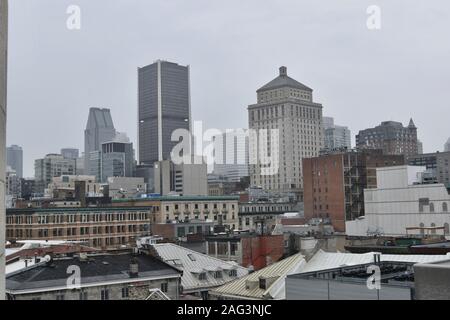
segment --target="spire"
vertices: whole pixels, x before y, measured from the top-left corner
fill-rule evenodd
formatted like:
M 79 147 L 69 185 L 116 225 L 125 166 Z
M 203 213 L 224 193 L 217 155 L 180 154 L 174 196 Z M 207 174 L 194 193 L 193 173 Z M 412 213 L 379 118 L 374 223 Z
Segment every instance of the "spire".
M 414 123 L 412 118 L 411 117 L 408 127 L 410 128 L 417 129 L 417 128 Z

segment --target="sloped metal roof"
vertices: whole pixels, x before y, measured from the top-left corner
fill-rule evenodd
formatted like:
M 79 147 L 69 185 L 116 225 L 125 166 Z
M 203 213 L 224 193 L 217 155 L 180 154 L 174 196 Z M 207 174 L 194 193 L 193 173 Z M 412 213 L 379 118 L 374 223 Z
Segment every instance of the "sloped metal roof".
M 284 280 L 286 276 L 293 272 L 298 271 L 298 267 L 305 261 L 303 255 L 297 254 L 282 260 L 267 267 L 246 276 L 224 285 L 212 291 L 211 293 L 217 296 L 224 295 L 222 296 L 240 297 L 250 299 L 257 299 L 276 298 L 271 294 L 282 292 L 283 294 L 282 299 L 284 295 Z M 278 278 L 268 289 L 261 289 L 259 286 L 259 278 Z M 258 282 L 258 284 L 251 288 L 247 288 L 247 282 Z M 281 288 L 278 284 L 282 284 Z
M 248 270 L 245 268 L 229 262 L 219 259 L 170 243 L 154 244 L 153 247 L 156 251 L 161 259 L 170 264 L 170 261 L 177 260 L 181 261 L 181 265 L 173 265 L 183 271 L 182 284 L 184 292 L 191 292 L 203 289 L 209 289 L 217 287 L 244 276 L 248 274 Z M 215 279 L 214 277 L 213 271 L 222 271 L 222 278 Z M 236 270 L 237 276 L 229 276 L 228 270 Z M 201 281 L 199 278 L 199 273 L 205 273 L 206 279 Z

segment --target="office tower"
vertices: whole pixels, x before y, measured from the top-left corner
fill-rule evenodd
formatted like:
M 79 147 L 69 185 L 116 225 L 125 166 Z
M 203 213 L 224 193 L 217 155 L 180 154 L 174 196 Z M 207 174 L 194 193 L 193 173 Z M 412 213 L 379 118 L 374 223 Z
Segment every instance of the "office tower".
M 449 138 L 444 146 L 444 151 L 446 152 L 450 152 L 450 138 Z
M 408 127 L 403 127 L 402 123 L 393 121 L 387 121 L 383 122 L 378 126 L 374 128 L 371 128 L 360 131 L 356 138 L 356 147 L 359 149 L 381 149 L 386 154 L 412 156 L 418 154 L 417 135 L 417 128 L 411 118 Z
M 249 151 L 248 147 L 249 139 L 247 132 L 236 130 L 221 134 L 221 135 L 214 137 L 214 147 L 215 153 L 213 174 L 224 177 L 228 182 L 240 182 L 242 177 L 249 177 Z
M 417 143 L 417 153 L 418 155 L 423 154 L 423 145 L 422 140 L 421 142 L 418 138 Z
M 7 108 L 6 104 L 7 86 L 7 65 L 8 21 L 8 0 L 0 0 L 0 300 L 5 299 L 5 218 L 5 193 L 4 195 L 5 185 L 6 159 L 5 149 L 6 151 L 6 114 Z
M 93 170 L 96 170 L 96 168 L 91 169 L 89 166 L 92 161 L 90 160 L 91 155 L 95 156 L 97 151 L 101 151 L 101 145 L 105 142 L 110 141 L 115 138 L 116 132 L 112 119 L 111 114 L 109 109 L 90 108 L 88 120 L 85 132 L 85 162 L 84 169 L 85 173 L 90 175 Z M 99 179 L 102 177 L 96 177 Z
M 171 141 L 171 137 L 174 130 L 179 129 L 185 129 L 190 131 L 191 122 L 190 109 L 190 93 L 189 66 L 183 66 L 169 62 L 159 60 L 152 64 L 138 69 L 138 126 L 139 164 L 153 165 L 156 161 L 171 160 L 170 153 L 178 141 Z
M 63 148 L 65 149 L 61 149 L 61 155 L 66 159 L 75 159 L 79 158 L 79 150 L 74 148 Z
M 47 188 L 53 177 L 58 177 L 62 175 L 75 175 L 75 168 L 76 164 L 74 159 L 65 159 L 62 155 L 58 154 L 47 154 L 44 158 L 35 160 L 35 187 L 36 193 L 44 194 L 45 189 Z
M 170 159 L 154 163 L 154 192 L 164 196 L 166 195 L 175 194 L 182 196 L 205 196 L 208 194 L 207 179 L 207 167 L 206 163 L 195 164 L 200 162 L 198 161 L 194 162 L 191 164 L 174 164 Z
M 351 133 L 348 127 L 336 125 L 334 123 L 334 119 L 330 117 L 323 117 L 324 131 L 324 136 L 325 144 L 324 148 L 327 150 L 346 149 L 351 150 Z
M 84 152 L 77 158 L 76 159 L 76 175 L 84 175 L 85 173 L 85 156 Z
M 250 158 L 250 176 L 251 186 L 260 187 L 272 193 L 294 193 L 301 199 L 303 186 L 302 161 L 303 157 L 312 157 L 318 155 L 324 144 L 322 116 L 322 105 L 313 102 L 313 90 L 288 76 L 286 67 L 281 67 L 279 76 L 261 88 L 257 92 L 257 104 L 248 106 L 249 118 L 249 128 L 255 130 L 265 129 L 269 130 L 277 129 L 279 133 L 278 146 L 272 144 L 269 137 L 266 144 L 261 137 L 249 140 Z M 278 170 L 274 173 L 263 170 L 265 164 L 259 162 L 255 165 L 255 154 L 259 158 L 265 154 L 278 163 Z M 272 135 L 270 130 L 268 135 Z
M 13 146 L 7 147 L 7 152 L 6 156 L 7 160 L 7 166 L 10 166 L 16 173 L 19 178 L 23 178 L 23 151 L 21 147 L 16 145 L 11 145 Z
M 383 154 L 381 150 L 368 150 L 358 150 L 340 151 L 332 152 L 308 159 L 303 159 L 304 185 L 304 207 L 305 217 L 307 221 L 314 218 L 323 219 L 329 219 L 333 226 L 335 231 L 345 232 L 345 222 L 357 219 L 359 217 L 364 215 L 364 189 L 377 187 L 376 172 L 376 168 L 400 165 L 405 165 L 405 157 L 402 155 L 389 155 Z
M 107 182 L 108 177 L 133 177 L 135 172 L 135 161 L 133 145 L 125 135 L 117 135 L 112 141 L 103 143 L 102 145 L 101 162 L 101 170 L 102 182 Z

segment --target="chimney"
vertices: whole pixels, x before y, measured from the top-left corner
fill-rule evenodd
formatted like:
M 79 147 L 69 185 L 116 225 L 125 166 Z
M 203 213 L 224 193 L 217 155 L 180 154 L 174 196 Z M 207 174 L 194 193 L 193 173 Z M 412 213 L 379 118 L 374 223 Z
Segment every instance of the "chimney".
M 136 258 L 137 257 L 133 257 L 130 262 L 130 266 L 129 271 L 130 278 L 137 278 L 139 273 L 139 267 L 138 262 Z
M 280 74 L 280 76 L 287 76 L 287 67 L 283 66 L 279 68 Z

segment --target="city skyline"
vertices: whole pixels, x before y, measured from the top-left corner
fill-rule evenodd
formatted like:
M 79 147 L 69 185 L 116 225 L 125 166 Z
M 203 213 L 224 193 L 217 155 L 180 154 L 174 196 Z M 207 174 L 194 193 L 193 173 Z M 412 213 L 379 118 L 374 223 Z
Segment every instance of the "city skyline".
M 89 107 L 110 108 L 120 129 L 128 134 L 132 142 L 137 146 L 137 68 L 161 59 L 191 66 L 192 120 L 203 120 L 206 127 L 229 128 L 247 128 L 246 106 L 254 101 L 254 89 L 264 84 L 279 66 L 286 65 L 298 80 L 314 88 L 316 99 L 325 105 L 324 115 L 334 117 L 337 123 L 348 127 L 354 133 L 382 122 L 392 120 L 404 123 L 412 117 L 417 125 L 419 138 L 424 143 L 424 152 L 441 151 L 450 134 L 446 130 L 449 94 L 443 85 L 450 80 L 446 58 L 450 51 L 450 45 L 442 40 L 438 31 L 449 27 L 450 6 L 443 0 L 431 7 L 416 0 L 412 6 L 403 2 L 382 4 L 382 30 L 368 30 L 366 24 L 368 3 L 354 1 L 344 8 L 329 2 L 320 8 L 304 2 L 287 1 L 289 7 L 276 3 L 262 4 L 254 2 L 212 4 L 201 0 L 197 5 L 157 2 L 152 5 L 138 0 L 120 5 L 109 4 L 106 13 L 101 2 L 78 1 L 82 15 L 81 30 L 67 30 L 66 25 L 68 2 L 11 2 L 9 86 L 9 104 L 7 145 L 16 144 L 24 148 L 24 176 L 32 177 L 34 160 L 67 146 L 83 149 L 83 130 Z M 288 41 L 293 34 L 283 32 L 286 28 L 299 30 L 299 41 Z M 169 14 L 176 5 L 184 13 L 185 21 Z M 427 115 L 429 105 L 442 116 L 432 121 Z M 277 44 L 266 46 L 273 39 L 285 43 L 285 50 Z M 144 19 L 150 10 L 158 13 L 153 20 Z M 18 124 L 25 125 L 33 135 L 27 135 Z M 201 15 L 196 10 L 200 5 L 206 10 Z M 166 26 L 154 34 L 155 25 Z M 433 24 L 419 23 L 434 17 Z M 44 121 L 51 121 L 52 126 L 39 125 Z M 303 43 L 309 43 L 309 49 L 303 51 Z M 413 41 L 417 37 L 423 39 L 420 44 Z M 21 94 L 24 87 L 30 94 Z M 39 89 L 32 84 L 40 83 Z M 211 25 L 207 30 L 202 25 Z

